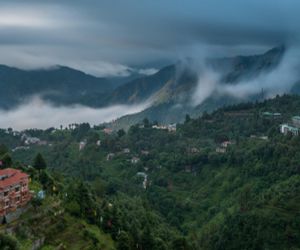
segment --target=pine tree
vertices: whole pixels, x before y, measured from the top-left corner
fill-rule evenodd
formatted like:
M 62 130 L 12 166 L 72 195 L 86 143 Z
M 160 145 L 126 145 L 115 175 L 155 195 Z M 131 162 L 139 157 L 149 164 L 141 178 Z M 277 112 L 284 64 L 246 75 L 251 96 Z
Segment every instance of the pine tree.
M 38 153 L 35 158 L 34 160 L 33 167 L 39 171 L 47 168 L 47 165 L 43 157 L 40 153 Z

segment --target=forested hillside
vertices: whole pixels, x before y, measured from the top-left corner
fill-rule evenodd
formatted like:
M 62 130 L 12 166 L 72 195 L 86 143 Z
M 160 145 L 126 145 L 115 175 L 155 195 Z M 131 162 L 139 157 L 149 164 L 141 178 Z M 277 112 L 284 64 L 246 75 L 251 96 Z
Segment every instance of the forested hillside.
M 80 249 L 104 249 L 105 243 L 116 249 L 290 249 L 300 249 L 300 152 L 300 137 L 280 134 L 279 125 L 283 123 L 290 123 L 293 116 L 300 115 L 300 96 L 283 95 L 266 101 L 228 106 L 209 113 L 205 112 L 201 117 L 193 119 L 186 115 L 185 122 L 176 126 L 176 131 L 167 129 L 149 121 L 146 117 L 142 123 L 134 125 L 127 131 L 122 130 L 112 131 L 101 126 L 91 127 L 87 124 L 71 125 L 66 129 L 27 130 L 20 134 L 10 130 L 0 130 L 0 143 L 6 145 L 7 149 L 3 146 L 0 154 L 5 167 L 10 166 L 18 167 L 32 174 L 33 187 L 38 185 L 45 190 L 48 198 L 32 205 L 37 214 L 59 202 L 61 208 L 64 212 L 60 219 L 69 223 L 56 225 L 58 231 L 65 232 L 57 234 L 58 240 L 51 234 L 42 230 L 39 237 L 45 237 L 45 249 L 53 249 L 63 243 L 67 246 L 72 239 L 66 236 L 79 225 L 87 231 L 82 236 L 87 238 L 91 245 Z M 28 230 L 28 235 L 14 231 L 15 241 L 21 243 L 34 235 L 32 224 L 23 222 Z M 33 159 L 40 152 L 47 163 L 47 169 L 39 171 L 27 165 L 33 165 Z M 29 138 L 37 137 L 44 143 L 24 145 L 23 133 Z M 74 242 L 73 249 L 81 245 Z M 41 219 L 40 224 L 49 223 Z

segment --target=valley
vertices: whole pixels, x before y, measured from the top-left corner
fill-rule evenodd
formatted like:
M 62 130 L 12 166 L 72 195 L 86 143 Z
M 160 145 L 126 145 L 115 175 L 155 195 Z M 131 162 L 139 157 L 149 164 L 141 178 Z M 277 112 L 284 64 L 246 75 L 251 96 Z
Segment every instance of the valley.
M 63 212 L 61 219 L 67 222 L 64 228 L 60 228 L 60 234 L 68 234 L 73 218 L 81 217 L 87 231 L 93 224 L 99 228 L 97 234 L 101 234 L 93 244 L 98 247 L 110 236 L 114 243 L 109 243 L 113 249 L 132 249 L 135 245 L 139 249 L 224 249 L 268 248 L 283 249 L 287 246 L 296 249 L 299 243 L 299 205 L 298 201 L 299 185 L 298 152 L 299 136 L 280 134 L 279 124 L 292 123 L 292 117 L 298 114 L 300 102 L 299 96 L 282 95 L 266 101 L 228 106 L 194 119 L 187 116 L 184 123 L 176 125 L 176 130 L 161 129 L 146 119 L 142 123 L 134 125 L 126 132 L 124 130 L 112 131 L 103 127 L 91 127 L 87 124 L 79 124 L 68 128 L 44 130 L 28 130 L 21 133 L 37 138 L 45 143 L 30 141 L 27 149 L 10 150 L 23 145 L 22 134 L 11 131 L 1 130 L 0 137 L 3 144 L 8 146 L 7 152 L 13 159 L 12 163 L 6 160 L 7 155 L 2 155 L 2 160 L 31 174 L 33 181 L 31 185 L 46 191 L 46 199 L 35 205 L 35 209 L 41 212 L 58 201 Z M 60 245 L 60 236 L 56 240 L 51 237 L 53 229 L 49 228 L 49 233 L 40 231 L 48 250 Z M 39 151 L 47 163 L 47 169 L 39 173 L 32 166 L 33 159 Z M 244 241 L 245 234 L 255 236 L 256 241 Z M 35 233 L 29 225 L 28 238 L 36 237 Z M 279 113 L 279 117 L 268 116 L 270 112 Z M 74 249 L 81 244 L 74 242 Z M 22 239 L 15 231 L 18 241 Z M 19 219 L 21 230 L 23 225 Z M 269 230 L 261 230 L 267 226 Z

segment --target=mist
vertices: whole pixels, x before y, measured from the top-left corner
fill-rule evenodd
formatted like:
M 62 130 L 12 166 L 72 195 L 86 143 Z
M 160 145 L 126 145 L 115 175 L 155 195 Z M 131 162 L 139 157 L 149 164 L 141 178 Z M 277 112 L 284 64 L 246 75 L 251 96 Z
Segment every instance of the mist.
M 289 93 L 294 85 L 300 78 L 300 60 L 299 62 L 300 54 L 298 49 L 289 49 L 284 55 L 278 66 L 274 69 L 268 72 L 261 73 L 257 72 L 257 75 L 253 78 L 245 80 L 242 80 L 233 84 L 223 83 L 221 81 L 222 74 L 211 69 L 203 63 L 201 63 L 197 71 L 198 77 L 198 81 L 196 89 L 191 98 L 191 102 L 193 106 L 199 105 L 214 94 L 218 94 L 219 97 L 226 96 L 231 96 L 243 100 L 247 100 L 249 97 L 257 95 L 264 91 L 266 97 L 271 98 L 278 94 Z
M 105 122 L 109 122 L 120 117 L 125 115 L 137 113 L 147 108 L 150 104 L 149 102 L 137 105 L 116 105 L 104 108 L 93 108 L 80 105 L 66 106 L 55 106 L 52 104 L 43 100 L 39 97 L 33 97 L 28 102 L 24 103 L 15 109 L 7 111 L 0 110 L 0 128 L 12 128 L 16 130 L 22 130 L 32 128 L 45 129 L 50 127 L 54 127 L 58 128 L 60 125 L 65 126 L 74 123 L 80 123 L 87 122 L 92 125 L 96 125 Z

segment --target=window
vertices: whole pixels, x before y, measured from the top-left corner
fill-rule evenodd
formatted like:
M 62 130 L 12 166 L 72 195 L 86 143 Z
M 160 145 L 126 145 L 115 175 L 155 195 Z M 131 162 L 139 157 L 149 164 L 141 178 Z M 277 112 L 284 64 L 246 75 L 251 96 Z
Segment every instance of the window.
M 20 201 L 20 197 L 18 197 L 20 196 L 16 197 L 16 202 L 19 202 Z
M 15 190 L 15 192 L 19 192 L 20 191 L 20 187 L 16 187 Z
M 6 203 L 5 201 L 5 206 L 9 206 L 9 201 L 7 201 Z
M 6 197 L 7 196 L 9 192 L 7 191 L 4 192 L 4 197 Z

